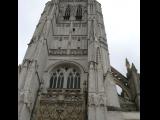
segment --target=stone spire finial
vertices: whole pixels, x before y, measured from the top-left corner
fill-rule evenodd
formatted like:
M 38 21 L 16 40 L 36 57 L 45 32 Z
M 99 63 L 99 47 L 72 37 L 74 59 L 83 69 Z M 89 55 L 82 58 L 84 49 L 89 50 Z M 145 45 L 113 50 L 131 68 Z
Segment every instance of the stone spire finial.
M 137 70 L 134 64 L 132 62 L 132 65 L 131 69 L 136 72 L 137 72 Z
M 130 69 L 130 64 L 127 58 L 126 59 L 126 68 L 129 69 Z

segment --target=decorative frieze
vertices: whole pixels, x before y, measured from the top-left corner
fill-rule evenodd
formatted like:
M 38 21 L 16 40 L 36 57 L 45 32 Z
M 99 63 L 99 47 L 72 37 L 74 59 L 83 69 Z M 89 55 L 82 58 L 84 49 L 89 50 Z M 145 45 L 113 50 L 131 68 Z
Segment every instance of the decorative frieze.
M 80 27 L 82 25 L 79 23 L 75 23 L 74 22 L 73 27 Z
M 72 40 L 76 40 L 77 38 L 77 36 L 73 36 L 72 39 Z
M 71 24 L 69 23 L 59 23 L 55 25 L 58 27 L 70 27 Z
M 87 23 L 82 23 L 82 27 L 87 27 Z
M 52 39 L 57 40 L 61 39 L 59 38 L 61 37 L 57 37 L 57 36 Z
M 67 49 L 50 49 L 49 52 L 50 55 L 87 55 L 88 52 L 87 49 L 69 49 L 71 50 Z
M 90 107 L 93 106 L 105 107 L 105 103 L 104 96 L 102 95 L 97 95 L 91 94 L 93 95 L 89 95 L 88 100 L 89 98 L 88 104 Z
M 69 23 L 57 23 L 56 26 L 59 27 L 70 27 L 72 25 Z M 87 27 L 87 23 L 73 23 L 73 27 Z
M 69 54 L 72 55 L 87 55 L 87 49 L 71 49 Z
M 64 91 L 62 92 L 50 92 L 41 94 L 41 101 L 45 101 L 43 102 L 48 101 L 49 101 L 53 103 L 53 102 L 62 101 L 67 102 L 71 102 L 72 100 L 72 102 L 76 101 L 79 102 L 83 102 L 84 100 L 84 94 L 76 93 L 78 92 L 72 92 Z
M 81 37 L 81 40 L 87 40 L 87 37 Z
M 57 36 L 53 37 L 53 40 L 61 40 L 59 39 L 64 40 L 69 40 L 69 36 Z M 73 34 L 72 39 L 73 40 L 79 40 L 77 39 L 83 40 L 87 40 L 87 37 L 85 36 L 74 36 Z
M 60 0 L 60 2 L 86 2 L 88 0 Z
M 73 27 L 87 27 L 87 23 L 73 23 Z
M 50 55 L 67 55 L 67 50 L 65 49 L 50 49 L 49 51 Z
M 68 38 L 70 37 L 64 37 L 61 39 L 66 40 L 70 39 Z
M 84 111 L 85 109 L 83 107 L 83 103 L 79 102 L 74 102 L 68 103 L 68 102 L 66 103 L 62 102 L 50 103 L 46 102 L 45 104 L 45 102 L 41 102 L 40 105 L 38 112 L 38 116 L 36 120 L 83 120 L 84 116 Z

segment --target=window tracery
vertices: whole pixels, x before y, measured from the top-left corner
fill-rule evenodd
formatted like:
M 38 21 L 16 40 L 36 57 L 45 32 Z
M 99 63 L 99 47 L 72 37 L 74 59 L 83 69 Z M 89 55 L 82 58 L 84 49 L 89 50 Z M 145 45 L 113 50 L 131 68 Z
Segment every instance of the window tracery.
M 50 79 L 50 88 L 54 89 L 58 88 L 57 89 L 67 88 L 68 89 L 80 89 L 80 73 L 76 68 L 72 67 L 60 67 L 55 70 L 53 72 Z M 67 83 L 66 85 L 63 83 Z
M 50 80 L 50 88 L 63 88 L 64 76 L 62 72 L 58 72 L 60 71 L 58 70 L 55 72 L 54 72 Z

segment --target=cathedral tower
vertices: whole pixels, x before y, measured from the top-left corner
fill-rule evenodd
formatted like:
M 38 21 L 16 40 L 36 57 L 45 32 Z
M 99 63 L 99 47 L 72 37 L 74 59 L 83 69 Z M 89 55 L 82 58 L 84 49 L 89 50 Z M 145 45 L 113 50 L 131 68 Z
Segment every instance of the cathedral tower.
M 38 24 L 29 45 L 23 61 L 18 70 L 18 119 L 21 120 L 123 120 L 120 110 L 120 105 L 117 94 L 115 84 L 113 81 L 109 59 L 109 54 L 101 7 L 100 3 L 95 0 L 52 0 L 47 2 Z

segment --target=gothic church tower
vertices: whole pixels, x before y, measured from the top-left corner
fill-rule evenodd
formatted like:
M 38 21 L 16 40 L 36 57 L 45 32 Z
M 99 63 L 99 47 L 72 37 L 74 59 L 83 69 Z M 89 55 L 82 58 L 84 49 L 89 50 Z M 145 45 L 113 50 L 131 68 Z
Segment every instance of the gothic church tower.
M 38 24 L 29 45 L 23 61 L 18 70 L 18 119 L 21 120 L 123 120 L 120 110 L 120 104 L 111 72 L 111 68 L 109 60 L 109 54 L 102 12 L 100 3 L 95 0 L 52 0 L 47 2 Z

